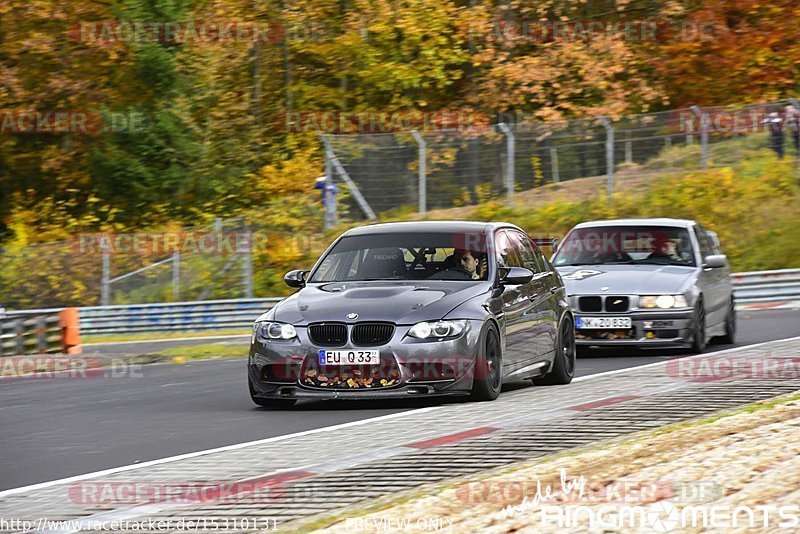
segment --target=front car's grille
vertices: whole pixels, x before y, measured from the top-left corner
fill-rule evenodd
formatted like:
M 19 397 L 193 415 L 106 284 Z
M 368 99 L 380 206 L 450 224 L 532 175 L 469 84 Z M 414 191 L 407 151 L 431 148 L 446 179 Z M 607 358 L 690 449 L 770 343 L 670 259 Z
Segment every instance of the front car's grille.
M 602 302 L 601 297 L 597 296 L 583 296 L 579 298 L 579 310 L 586 312 L 600 312 L 602 309 Z
M 627 312 L 629 305 L 629 297 L 625 296 L 605 296 L 605 311 L 614 313 L 623 312 Z
M 347 328 L 345 324 L 341 323 L 319 323 L 309 325 L 308 330 L 309 338 L 315 345 L 322 346 L 343 346 L 347 340 Z
M 387 388 L 399 385 L 401 381 L 401 373 L 394 358 L 389 356 L 382 357 L 380 365 L 319 365 L 318 359 L 312 356 L 307 358 L 305 365 L 301 373 L 301 384 L 308 387 L 327 389 L 336 389 L 363 390 Z
M 378 346 L 388 343 L 391 339 L 394 333 L 395 326 L 390 323 L 359 323 L 354 326 L 351 333 L 351 340 L 354 345 L 363 346 Z

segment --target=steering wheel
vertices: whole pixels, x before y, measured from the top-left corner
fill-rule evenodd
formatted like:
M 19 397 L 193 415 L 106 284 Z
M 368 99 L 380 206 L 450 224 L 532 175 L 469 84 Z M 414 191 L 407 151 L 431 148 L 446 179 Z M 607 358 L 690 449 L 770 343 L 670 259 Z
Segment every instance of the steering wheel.
M 472 280 L 472 273 L 460 267 L 451 267 L 441 271 L 440 271 L 428 278 L 431 279 L 442 279 L 446 280 L 451 278 L 441 276 L 446 273 L 457 273 L 464 276 L 463 277 L 464 280 Z

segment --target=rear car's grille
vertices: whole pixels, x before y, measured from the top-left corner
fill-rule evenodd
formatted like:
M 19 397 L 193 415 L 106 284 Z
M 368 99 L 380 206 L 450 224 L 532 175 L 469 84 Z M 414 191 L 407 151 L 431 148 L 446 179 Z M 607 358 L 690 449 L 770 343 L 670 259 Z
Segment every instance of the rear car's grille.
M 389 356 L 382 357 L 380 365 L 332 365 L 320 366 L 317 357 L 307 357 L 305 366 L 301 373 L 302 377 L 301 384 L 308 387 L 327 389 L 344 389 L 355 390 L 360 389 L 365 390 L 387 388 L 399 385 L 401 377 L 400 369 L 393 357 Z
M 576 339 L 583 340 L 605 340 L 636 339 L 636 331 L 634 327 L 630 329 L 612 330 L 588 329 L 576 329 L 575 335 Z
M 586 312 L 600 312 L 602 309 L 602 302 L 601 297 L 597 296 L 584 296 L 579 298 L 579 310 Z
M 347 339 L 347 328 L 345 324 L 339 323 L 319 323 L 309 325 L 308 331 L 309 337 L 314 344 L 320 346 L 341 346 L 345 344 Z
M 608 312 L 625 312 L 628 310 L 629 302 L 629 298 L 626 296 L 605 296 L 605 310 Z
M 395 328 L 393 324 L 387 323 L 359 323 L 354 326 L 351 335 L 351 340 L 354 345 L 365 346 L 377 346 L 385 344 L 392 338 Z

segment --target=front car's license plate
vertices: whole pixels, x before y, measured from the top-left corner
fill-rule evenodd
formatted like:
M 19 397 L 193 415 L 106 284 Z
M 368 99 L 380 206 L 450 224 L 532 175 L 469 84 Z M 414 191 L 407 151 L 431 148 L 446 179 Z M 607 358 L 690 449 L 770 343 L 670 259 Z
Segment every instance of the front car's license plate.
M 631 318 L 627 317 L 576 317 L 576 329 L 631 329 Z
M 380 364 L 380 355 L 379 350 L 373 349 L 369 350 L 319 350 L 318 357 L 320 365 L 376 365 Z

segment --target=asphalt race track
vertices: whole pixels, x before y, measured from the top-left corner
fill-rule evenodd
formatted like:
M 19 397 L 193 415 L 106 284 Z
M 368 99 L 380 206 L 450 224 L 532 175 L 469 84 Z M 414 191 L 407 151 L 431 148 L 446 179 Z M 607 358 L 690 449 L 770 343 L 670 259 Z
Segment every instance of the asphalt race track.
M 145 365 L 135 377 L 67 379 L 0 380 L 0 421 L 3 431 L 0 449 L 0 489 L 8 489 L 138 462 L 349 422 L 441 403 L 430 399 L 371 403 L 321 402 L 302 403 L 290 411 L 275 411 L 254 407 L 247 394 L 243 359 L 195 362 L 182 365 Z M 800 310 L 739 312 L 739 346 L 800 335 Z M 578 361 L 578 376 L 587 375 L 684 356 L 675 352 L 634 352 L 605 351 L 583 356 Z M 131 344 L 124 346 L 94 346 L 91 350 L 101 352 L 133 352 Z M 533 386 L 525 382 L 509 384 L 507 390 Z M 731 346 L 711 345 L 708 352 Z M 244 353 L 246 340 L 227 340 L 242 344 Z M 187 343 L 171 340 L 168 345 Z M 205 340 L 190 343 L 210 343 Z

